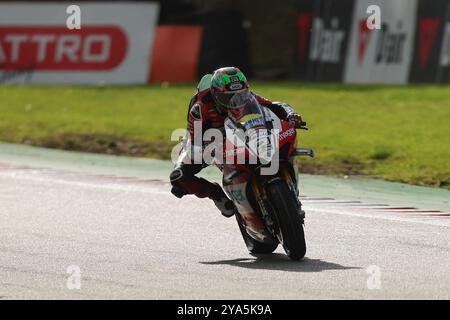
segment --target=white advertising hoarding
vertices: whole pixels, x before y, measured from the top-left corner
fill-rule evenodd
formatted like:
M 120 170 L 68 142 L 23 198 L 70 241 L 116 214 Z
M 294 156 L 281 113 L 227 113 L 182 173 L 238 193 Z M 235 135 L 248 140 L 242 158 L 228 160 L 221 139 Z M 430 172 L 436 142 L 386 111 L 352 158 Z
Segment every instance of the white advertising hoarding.
M 356 0 L 353 17 L 350 42 L 344 74 L 344 81 L 348 83 L 389 83 L 402 84 L 408 82 L 409 71 L 413 53 L 417 4 L 417 0 Z M 367 25 L 367 19 L 370 15 L 366 9 L 372 5 L 378 5 L 381 10 L 381 29 L 370 30 Z
M 71 14 L 66 12 L 67 8 L 72 3 L 28 3 L 0 3 L 0 83 L 78 84 L 94 84 L 98 83 L 113 84 L 135 84 L 148 82 L 154 36 L 158 17 L 159 6 L 155 3 L 106 3 L 82 2 L 77 4 L 80 8 L 81 29 L 69 29 L 66 23 Z

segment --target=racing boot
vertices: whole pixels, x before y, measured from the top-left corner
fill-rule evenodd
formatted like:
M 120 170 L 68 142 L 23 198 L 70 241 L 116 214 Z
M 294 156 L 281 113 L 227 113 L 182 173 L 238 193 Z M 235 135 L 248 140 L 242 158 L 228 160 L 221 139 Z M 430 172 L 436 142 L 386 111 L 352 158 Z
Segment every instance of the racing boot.
M 215 182 L 215 186 L 211 192 L 209 196 L 209 198 L 213 200 L 217 208 L 218 208 L 222 215 L 228 218 L 232 217 L 235 213 L 236 208 L 232 200 L 229 199 L 221 187 L 221 186 L 216 183 Z

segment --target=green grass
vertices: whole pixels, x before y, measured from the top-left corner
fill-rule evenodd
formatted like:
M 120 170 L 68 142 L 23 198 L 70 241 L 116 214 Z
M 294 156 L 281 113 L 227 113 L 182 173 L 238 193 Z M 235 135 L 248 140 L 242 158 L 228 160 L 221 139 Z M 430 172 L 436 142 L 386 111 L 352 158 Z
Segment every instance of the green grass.
M 299 131 L 301 145 L 313 148 L 318 157 L 304 162 L 303 169 L 308 172 L 338 175 L 353 174 L 366 174 L 389 180 L 450 188 L 450 86 L 349 86 L 329 84 L 319 85 L 288 83 L 254 83 L 252 89 L 269 99 L 288 102 L 297 109 L 308 123 L 310 132 Z M 142 87 L 37 87 L 7 86 L 0 87 L 0 140 L 38 145 L 103 152 L 123 153 L 168 158 L 170 153 L 170 134 L 176 128 L 184 128 L 188 102 L 194 90 L 194 85 L 163 88 L 158 86 Z M 113 151 L 119 146 L 120 152 Z M 91 148 L 93 144 L 101 146 Z M 109 147 L 103 150 L 101 145 Z

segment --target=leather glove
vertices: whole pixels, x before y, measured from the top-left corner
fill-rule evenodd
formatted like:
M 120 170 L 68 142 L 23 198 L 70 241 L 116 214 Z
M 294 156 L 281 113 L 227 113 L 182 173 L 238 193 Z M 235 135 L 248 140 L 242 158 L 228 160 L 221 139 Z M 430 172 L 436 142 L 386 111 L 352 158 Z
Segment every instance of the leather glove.
M 294 112 L 287 115 L 286 119 L 290 124 L 296 128 L 298 128 L 304 125 L 305 124 L 302 119 L 302 117 L 298 114 Z

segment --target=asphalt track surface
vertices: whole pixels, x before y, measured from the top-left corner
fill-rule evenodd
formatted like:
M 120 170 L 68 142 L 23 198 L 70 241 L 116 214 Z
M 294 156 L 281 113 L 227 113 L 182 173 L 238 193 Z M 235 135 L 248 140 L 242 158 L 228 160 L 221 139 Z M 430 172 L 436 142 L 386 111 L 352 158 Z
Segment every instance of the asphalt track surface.
M 450 299 L 450 215 L 446 207 L 441 210 L 393 205 L 389 203 L 373 203 L 372 199 L 329 197 L 330 192 L 321 197 L 316 194 L 302 194 L 302 201 L 307 214 L 305 230 L 308 246 L 306 258 L 299 262 L 289 261 L 280 247 L 273 255 L 262 257 L 249 256 L 234 219 L 222 218 L 210 200 L 188 197 L 178 200 L 171 195 L 166 181 L 156 178 L 167 173 L 162 169 L 143 177 L 123 171 L 108 174 L 96 167 L 65 165 L 45 163 L 39 155 L 11 156 L 0 153 L 0 299 L 330 299 L 398 299 Z M 70 265 L 80 269 L 80 289 L 70 289 L 75 275 L 67 272 Z M 394 201 L 388 190 L 379 197 Z M 439 190 L 439 198 L 448 194 Z

